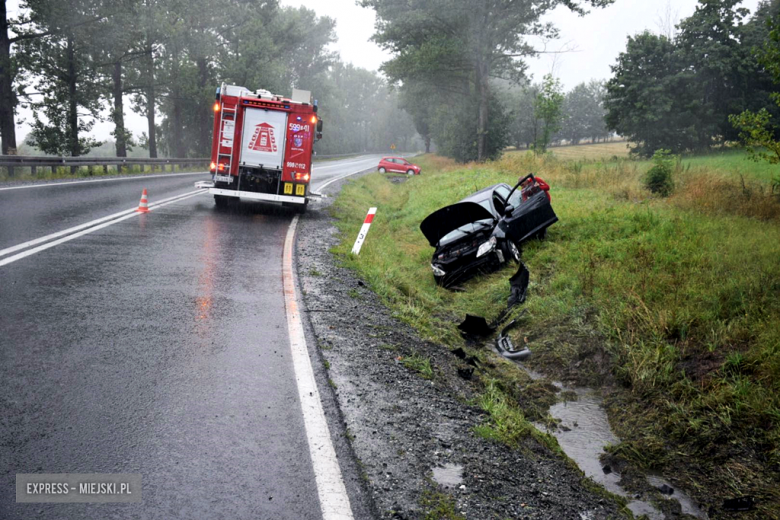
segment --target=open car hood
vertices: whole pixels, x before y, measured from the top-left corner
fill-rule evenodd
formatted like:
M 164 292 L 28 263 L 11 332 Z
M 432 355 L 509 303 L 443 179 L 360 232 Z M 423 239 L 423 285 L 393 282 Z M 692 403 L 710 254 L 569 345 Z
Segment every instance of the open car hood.
M 452 231 L 470 223 L 486 219 L 495 219 L 495 216 L 488 210 L 479 204 L 474 202 L 460 202 L 455 204 L 439 209 L 424 219 L 420 226 L 421 231 L 428 240 L 431 246 L 436 247 L 440 239 Z

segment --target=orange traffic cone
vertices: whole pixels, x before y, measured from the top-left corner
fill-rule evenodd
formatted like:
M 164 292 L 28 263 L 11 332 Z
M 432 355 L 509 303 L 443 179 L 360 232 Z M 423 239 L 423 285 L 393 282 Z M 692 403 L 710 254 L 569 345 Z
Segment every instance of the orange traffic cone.
M 143 213 L 149 212 L 147 194 L 147 189 L 145 188 L 144 187 L 140 201 L 139 206 L 136 211 L 136 212 Z

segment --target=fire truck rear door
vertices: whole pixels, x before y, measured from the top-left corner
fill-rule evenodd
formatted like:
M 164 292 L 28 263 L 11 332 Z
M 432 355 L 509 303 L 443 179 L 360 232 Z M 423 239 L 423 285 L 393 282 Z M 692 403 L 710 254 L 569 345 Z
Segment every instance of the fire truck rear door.
M 242 139 L 242 146 L 240 156 L 240 166 L 262 166 L 267 169 L 282 169 L 285 146 L 287 122 L 287 113 L 285 112 L 255 108 L 246 108 L 244 116 Z

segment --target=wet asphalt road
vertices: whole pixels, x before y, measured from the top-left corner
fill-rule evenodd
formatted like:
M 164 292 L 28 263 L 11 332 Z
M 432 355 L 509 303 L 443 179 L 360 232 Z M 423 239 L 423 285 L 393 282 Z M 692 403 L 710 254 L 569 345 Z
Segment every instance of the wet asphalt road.
M 281 268 L 282 246 L 293 213 L 274 205 L 247 202 L 226 211 L 217 211 L 209 195 L 198 195 L 115 224 L 0 267 L 0 422 L 0 518 L 157 518 L 306 519 L 319 517 L 319 506 L 291 361 L 283 299 Z M 193 190 L 192 182 L 208 177 L 204 174 L 53 186 L 0 191 L 0 249 L 136 206 L 142 187 L 149 188 L 150 202 Z M 142 473 L 144 502 L 137 504 L 15 504 L 14 490 L 16 473 Z M 315 166 L 313 189 L 342 174 L 376 166 L 376 157 L 325 162 Z

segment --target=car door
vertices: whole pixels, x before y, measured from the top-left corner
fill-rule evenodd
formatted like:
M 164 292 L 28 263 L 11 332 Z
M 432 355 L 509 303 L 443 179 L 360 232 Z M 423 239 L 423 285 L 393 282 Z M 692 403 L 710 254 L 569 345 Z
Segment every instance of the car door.
M 558 220 L 544 191 L 539 189 L 527 191 L 527 197 L 523 196 L 522 190 L 519 188 L 510 196 L 509 203 L 514 208 L 511 216 L 504 216 L 508 226 L 508 235 L 518 244 L 528 240 L 554 223 Z

